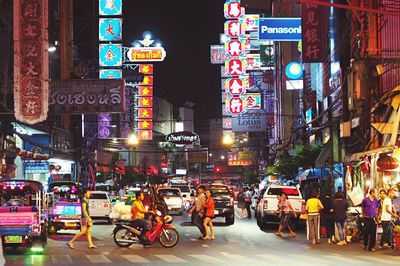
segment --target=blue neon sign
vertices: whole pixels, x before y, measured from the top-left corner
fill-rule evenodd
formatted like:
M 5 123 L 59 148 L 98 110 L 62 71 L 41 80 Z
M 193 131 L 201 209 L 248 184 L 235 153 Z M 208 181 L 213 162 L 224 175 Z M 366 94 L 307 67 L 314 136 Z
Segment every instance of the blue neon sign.
M 122 39 L 122 18 L 99 18 L 99 41 L 121 41 Z
M 107 67 L 122 66 L 122 44 L 99 44 L 99 65 Z
M 287 77 L 290 79 L 295 80 L 300 78 L 303 76 L 303 72 L 302 65 L 296 62 L 291 62 L 291 63 L 287 65 L 285 72 Z
M 122 16 L 122 0 L 99 0 L 99 15 L 104 16 Z
M 301 40 L 302 36 L 301 31 L 301 18 L 259 18 L 259 29 L 258 31 L 260 40 L 287 41 L 297 41 Z

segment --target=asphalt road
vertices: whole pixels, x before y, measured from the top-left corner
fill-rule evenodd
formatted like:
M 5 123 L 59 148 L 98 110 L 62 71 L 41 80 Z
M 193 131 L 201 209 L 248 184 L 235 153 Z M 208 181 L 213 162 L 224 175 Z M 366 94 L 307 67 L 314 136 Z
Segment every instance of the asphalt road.
M 362 249 L 361 243 L 351 243 L 345 246 L 329 245 L 324 241 L 319 245 L 310 245 L 305 239 L 304 232 L 298 232 L 297 238 L 293 239 L 288 237 L 278 238 L 272 233 L 276 230 L 273 226 L 265 231 L 260 231 L 254 220 L 240 220 L 237 214 L 234 226 L 224 226 L 219 219 L 215 219 L 216 229 L 216 240 L 210 241 L 196 240 L 199 235 L 197 228 L 186 223 L 187 217 L 175 217 L 174 223 L 180 234 L 180 242 L 173 248 L 164 248 L 158 244 L 148 247 L 137 245 L 126 248 L 119 248 L 114 244 L 111 234 L 114 226 L 99 223 L 95 223 L 93 235 L 95 239 L 95 243 L 100 248 L 96 250 L 88 250 L 87 242 L 82 239 L 76 243 L 76 250 L 71 250 L 64 244 L 73 237 L 74 232 L 63 232 L 50 238 L 43 255 L 32 255 L 28 251 L 20 250 L 16 252 L 6 251 L 6 265 L 91 265 L 95 264 L 104 265 L 178 265 L 281 265 L 381 265 L 400 265 L 400 252 L 387 249 L 374 252 L 367 252 Z

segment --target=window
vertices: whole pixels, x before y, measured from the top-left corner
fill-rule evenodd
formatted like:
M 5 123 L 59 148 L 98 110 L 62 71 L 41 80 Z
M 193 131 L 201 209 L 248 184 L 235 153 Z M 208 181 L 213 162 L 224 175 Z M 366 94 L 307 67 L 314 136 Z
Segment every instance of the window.
M 170 187 L 174 188 L 178 188 L 182 191 L 180 192 L 190 192 L 189 186 L 177 186 L 175 185 Z
M 97 200 L 96 199 L 106 200 L 108 199 L 106 194 L 104 193 L 92 193 L 90 199 L 91 199 Z
M 171 189 L 163 189 L 158 191 L 158 194 L 164 197 L 173 196 L 180 196 L 179 190 Z
M 285 193 L 289 196 L 299 196 L 299 192 L 298 189 L 294 188 L 270 188 L 268 191 L 268 195 L 282 195 L 280 194 Z

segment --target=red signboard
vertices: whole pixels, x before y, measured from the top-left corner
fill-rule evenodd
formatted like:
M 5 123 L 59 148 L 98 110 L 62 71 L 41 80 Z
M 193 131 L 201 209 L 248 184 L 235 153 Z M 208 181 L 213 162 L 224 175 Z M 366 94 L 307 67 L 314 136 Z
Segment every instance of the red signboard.
M 139 120 L 138 123 L 138 128 L 141 129 L 152 129 L 153 124 L 152 120 Z
M 225 53 L 228 55 L 233 57 L 242 55 L 244 52 L 244 44 L 240 41 L 238 39 L 234 39 L 232 40 L 231 40 L 225 44 Z
M 326 33 L 328 30 L 328 17 L 325 11 L 329 10 L 322 6 L 308 4 L 304 4 L 302 7 L 302 53 L 303 63 L 322 62 L 326 59 L 327 53 L 326 43 L 327 43 Z
M 138 130 L 138 139 L 141 140 L 152 140 L 153 135 L 152 130 Z
M 243 100 L 239 97 L 233 97 L 229 100 L 229 104 L 228 109 L 231 114 L 240 114 L 243 110 L 244 112 L 244 105 Z
M 230 94 L 235 95 L 239 95 L 245 92 L 246 91 L 243 83 L 244 83 L 242 79 L 238 78 L 233 78 L 228 80 L 228 86 L 227 90 Z
M 48 95 L 49 91 L 48 87 L 49 73 L 48 67 L 49 63 L 48 54 L 48 0 L 14 0 L 14 92 L 15 114 L 16 120 L 29 124 L 33 124 L 41 122 L 47 119 L 48 107 Z
M 244 63 L 239 59 L 232 58 L 226 62 L 226 68 L 227 74 L 229 74 L 231 76 L 240 76 L 244 71 Z
M 229 19 L 233 19 L 238 18 L 240 17 L 242 13 L 241 8 L 240 2 L 226 2 L 224 6 L 224 12 L 225 18 Z
M 143 81 L 138 83 L 140 84 L 138 85 L 142 85 L 151 86 L 153 85 L 153 76 L 151 75 L 146 75 L 143 79 Z
M 138 106 L 141 107 L 152 107 L 153 105 L 153 98 L 151 97 L 139 97 L 138 100 Z
M 145 74 L 148 75 L 152 75 L 153 73 L 153 64 L 140 64 L 139 67 L 139 73 Z
M 149 86 L 139 86 L 138 89 L 138 96 L 153 96 L 153 87 Z
M 232 38 L 238 38 L 243 35 L 245 34 L 244 25 L 237 20 L 234 20 L 230 21 L 226 21 L 224 26 L 224 30 L 225 34 L 226 35 Z
M 139 108 L 138 111 L 138 118 L 142 119 L 146 119 L 154 117 L 153 116 L 153 109 L 151 108 Z

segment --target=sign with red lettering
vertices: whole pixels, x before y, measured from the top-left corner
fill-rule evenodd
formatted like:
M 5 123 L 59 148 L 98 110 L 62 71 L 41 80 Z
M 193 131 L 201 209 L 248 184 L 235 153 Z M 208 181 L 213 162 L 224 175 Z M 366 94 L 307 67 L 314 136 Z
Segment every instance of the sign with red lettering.
M 138 139 L 141 140 L 152 140 L 153 134 L 152 130 L 138 130 Z
M 228 109 L 227 111 L 232 114 L 239 114 L 245 110 L 244 107 L 244 103 L 242 98 L 238 97 L 232 97 L 232 98 L 228 100 Z
M 151 120 L 139 120 L 138 123 L 138 129 L 152 129 L 153 123 Z
M 140 84 L 138 85 L 142 85 L 151 86 L 153 85 L 153 76 L 151 75 L 146 75 L 143 79 L 143 81 L 138 83 Z
M 226 92 L 236 96 L 246 92 L 246 88 L 247 82 L 245 79 L 239 78 L 230 78 L 226 80 Z
M 224 25 L 224 31 L 225 35 L 230 37 L 233 38 L 239 38 L 239 37 L 244 35 L 245 33 L 245 29 L 244 24 L 237 20 L 234 20 L 230 21 L 226 21 Z
M 240 1 L 236 2 L 226 2 L 224 6 L 224 12 L 225 18 L 230 19 L 235 19 L 239 18 L 242 14 L 242 12 L 241 8 Z
M 239 76 L 244 73 L 245 69 L 245 65 L 243 61 L 237 58 L 231 58 L 225 62 L 226 71 L 226 75 L 227 74 L 231 76 Z
M 328 16 L 325 12 L 326 8 L 322 6 L 308 4 L 304 4 L 302 7 L 302 17 L 301 21 L 302 25 L 302 53 L 303 63 L 321 62 L 326 59 L 327 54 L 326 43 L 327 42 L 326 33 L 328 30 Z
M 15 116 L 17 120 L 29 124 L 33 124 L 41 122 L 47 119 L 49 96 L 48 79 L 49 81 L 49 68 L 48 70 L 49 61 L 47 48 L 48 48 L 48 0 L 14 0 L 14 24 L 13 28 L 14 32 L 14 94 Z
M 139 73 L 145 74 L 148 75 L 152 75 L 153 73 L 153 64 L 140 64 L 139 67 Z
M 141 107 L 152 107 L 153 105 L 153 98 L 151 97 L 139 97 L 138 100 L 138 106 Z
M 245 44 L 240 41 L 237 39 L 233 39 L 226 43 L 225 44 L 225 53 L 230 56 L 233 57 L 242 55 L 244 52 Z

